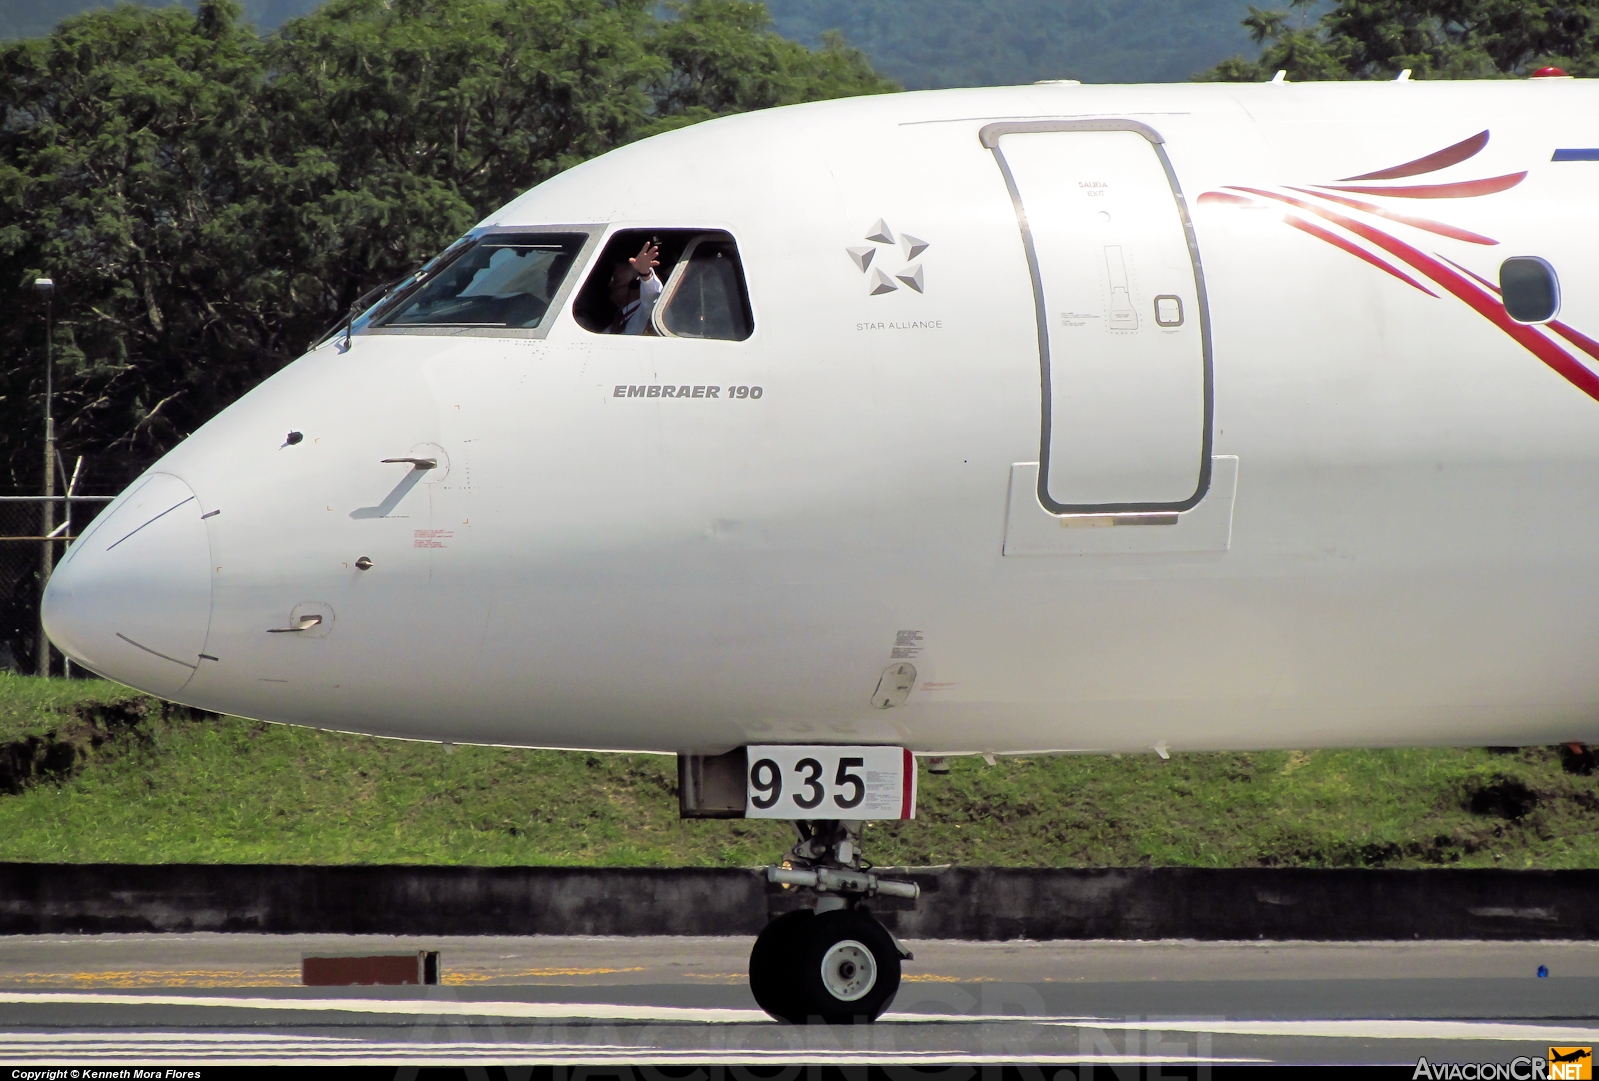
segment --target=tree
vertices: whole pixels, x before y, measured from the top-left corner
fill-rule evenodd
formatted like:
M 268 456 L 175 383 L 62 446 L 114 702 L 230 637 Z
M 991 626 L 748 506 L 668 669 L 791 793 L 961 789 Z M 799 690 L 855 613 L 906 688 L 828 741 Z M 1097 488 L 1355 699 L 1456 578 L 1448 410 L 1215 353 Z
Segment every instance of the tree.
M 650 36 L 651 50 L 668 64 L 650 88 L 655 117 L 652 132 L 715 116 L 816 100 L 897 90 L 897 85 L 875 73 L 862 53 L 846 46 L 840 33 L 825 32 L 821 49 L 817 52 L 770 32 L 770 18 L 764 4 L 742 0 L 669 0 L 666 7 L 675 17 L 655 25 Z
M 1231 58 L 1199 77 L 1217 81 L 1259 81 L 1283 69 L 1291 80 L 1346 79 L 1391 79 L 1408 67 L 1416 79 L 1521 77 L 1542 66 L 1559 66 L 1575 76 L 1599 74 L 1599 0 L 1340 0 L 1312 25 L 1305 17 L 1314 0 L 1293 0 L 1289 7 L 1301 15 L 1296 21 L 1289 12 L 1251 10 L 1244 23 L 1263 50 L 1258 60 Z
M 194 17 L 178 7 L 154 11 L 126 6 L 67 21 L 49 38 L 24 40 L 0 51 L 0 270 L 0 285 L 16 290 L 44 271 L 57 280 L 58 429 L 63 447 L 148 459 L 266 374 L 283 347 L 259 256 L 259 229 L 265 209 L 260 184 L 269 125 L 259 102 L 262 75 L 254 33 L 240 27 L 232 0 L 205 0 Z M 0 443 L 14 479 L 37 473 L 43 321 L 8 319 L 0 327 L 6 362 L 0 407 L 7 422 Z
M 275 115 L 274 148 L 282 188 L 295 194 L 279 208 L 288 242 L 285 271 L 323 295 L 296 320 L 293 340 L 301 345 L 371 286 L 405 274 L 496 206 L 555 173 L 634 137 L 649 119 L 651 104 L 642 87 L 663 74 L 665 65 L 645 49 L 650 20 L 645 0 L 336 0 L 312 15 L 289 22 L 263 49 L 272 77 L 268 95 Z

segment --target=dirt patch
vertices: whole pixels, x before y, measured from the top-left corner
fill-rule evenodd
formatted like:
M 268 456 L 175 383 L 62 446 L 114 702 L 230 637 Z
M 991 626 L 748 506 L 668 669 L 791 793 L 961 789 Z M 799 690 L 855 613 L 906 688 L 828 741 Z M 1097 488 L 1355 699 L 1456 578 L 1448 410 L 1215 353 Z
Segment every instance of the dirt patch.
M 1514 778 L 1498 776 L 1490 783 L 1473 789 L 1469 792 L 1467 805 L 1473 814 L 1491 816 L 1513 821 L 1519 821 L 1528 815 L 1540 802 L 1539 794 L 1522 782 Z
M 13 795 L 39 783 L 63 781 L 77 772 L 92 756 L 111 746 L 131 744 L 142 738 L 141 728 L 153 720 L 170 719 L 181 720 L 198 719 L 212 715 L 152 699 L 139 699 L 109 703 L 84 703 L 73 708 L 55 729 L 0 744 L 0 794 Z
M 1595 772 L 1596 762 L 1595 752 L 1591 747 L 1577 743 L 1570 743 L 1560 747 L 1559 752 L 1564 772 L 1575 775 L 1590 776 Z

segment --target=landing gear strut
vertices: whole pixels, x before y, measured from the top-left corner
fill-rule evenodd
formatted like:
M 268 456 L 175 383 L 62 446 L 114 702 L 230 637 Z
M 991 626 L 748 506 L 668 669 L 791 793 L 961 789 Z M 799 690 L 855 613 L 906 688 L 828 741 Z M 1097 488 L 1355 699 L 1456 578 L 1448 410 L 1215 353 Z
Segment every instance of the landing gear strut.
M 768 880 L 815 891 L 816 907 L 789 911 L 772 920 L 758 937 L 750 958 L 750 987 L 760 1007 L 775 1018 L 793 1024 L 816 1020 L 831 1024 L 870 1023 L 889 1007 L 900 985 L 901 962 L 912 957 L 870 913 L 863 902 L 878 894 L 915 899 L 920 892 L 916 883 L 883 878 L 871 872 L 860 857 L 861 822 L 826 820 L 795 822 L 799 837 L 783 866 L 768 868 Z

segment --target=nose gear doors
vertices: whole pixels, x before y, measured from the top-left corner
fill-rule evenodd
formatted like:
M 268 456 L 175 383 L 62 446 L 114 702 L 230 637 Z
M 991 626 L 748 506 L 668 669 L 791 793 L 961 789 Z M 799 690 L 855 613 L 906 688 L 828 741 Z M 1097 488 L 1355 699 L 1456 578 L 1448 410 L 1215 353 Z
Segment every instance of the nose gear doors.
M 1157 133 L 1139 122 L 1119 120 L 1000 122 L 983 127 L 980 140 L 993 152 L 1008 185 L 1029 264 L 1035 297 L 1042 376 L 1042 424 L 1038 492 L 1042 506 L 1057 514 L 1183 511 L 1196 505 L 1209 487 L 1212 391 L 1208 314 L 1200 260 L 1183 196 Z

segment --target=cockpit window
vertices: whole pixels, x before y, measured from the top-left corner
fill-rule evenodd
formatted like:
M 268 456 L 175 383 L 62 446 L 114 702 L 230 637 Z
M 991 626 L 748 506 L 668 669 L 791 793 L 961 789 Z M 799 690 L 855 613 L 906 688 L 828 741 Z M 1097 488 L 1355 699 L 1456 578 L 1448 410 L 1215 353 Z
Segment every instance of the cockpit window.
M 385 327 L 429 326 L 436 327 L 538 328 L 587 238 L 581 234 L 489 233 L 463 248 L 455 258 L 432 271 L 424 282 L 374 319 L 374 325 Z
M 750 303 L 735 240 L 726 232 L 676 229 L 626 229 L 613 233 L 573 303 L 573 315 L 582 327 L 596 333 L 739 340 L 749 338 L 753 329 Z M 656 263 L 645 278 L 639 274 L 638 260 L 648 255 Z
M 747 339 L 753 331 L 751 314 L 736 246 L 725 234 L 708 234 L 691 242 L 668 282 L 653 316 L 657 331 L 667 336 L 735 340 Z

